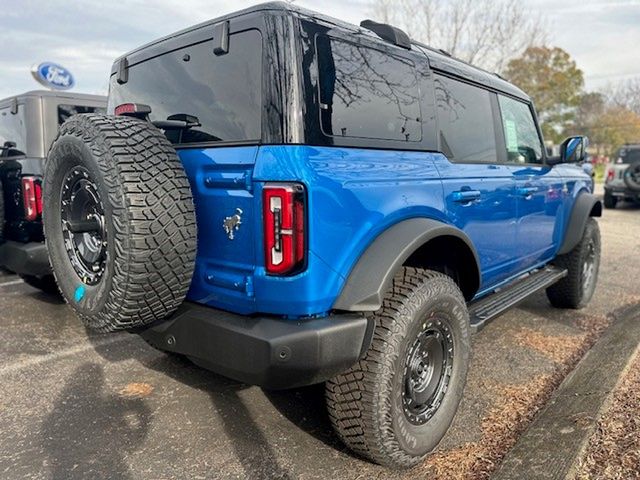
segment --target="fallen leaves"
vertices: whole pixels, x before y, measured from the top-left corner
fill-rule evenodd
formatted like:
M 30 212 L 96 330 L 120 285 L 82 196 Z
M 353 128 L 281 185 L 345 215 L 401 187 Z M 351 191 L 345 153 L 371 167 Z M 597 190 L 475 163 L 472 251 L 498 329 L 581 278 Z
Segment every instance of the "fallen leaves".
M 119 395 L 123 397 L 130 398 L 143 398 L 149 396 L 153 392 L 154 388 L 151 384 L 147 383 L 139 382 L 141 383 L 129 383 L 123 388 L 119 391 Z

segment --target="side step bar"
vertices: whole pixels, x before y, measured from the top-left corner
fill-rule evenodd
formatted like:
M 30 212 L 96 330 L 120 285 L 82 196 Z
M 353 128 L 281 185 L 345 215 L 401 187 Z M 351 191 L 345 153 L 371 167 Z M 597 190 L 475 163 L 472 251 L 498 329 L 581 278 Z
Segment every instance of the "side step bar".
M 535 270 L 509 285 L 490 294 L 472 302 L 468 305 L 470 318 L 470 323 L 472 332 L 478 332 L 492 320 L 533 294 L 552 285 L 567 275 L 567 270 L 551 266 L 549 266 Z

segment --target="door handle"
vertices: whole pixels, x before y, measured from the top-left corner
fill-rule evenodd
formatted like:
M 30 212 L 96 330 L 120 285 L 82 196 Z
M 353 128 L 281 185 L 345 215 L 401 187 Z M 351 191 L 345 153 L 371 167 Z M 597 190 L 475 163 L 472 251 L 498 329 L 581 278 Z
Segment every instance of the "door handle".
M 516 190 L 517 195 L 522 196 L 526 198 L 531 198 L 532 195 L 538 191 L 538 188 L 533 186 L 525 186 L 523 187 L 518 187 Z
M 452 198 L 454 202 L 465 203 L 471 202 L 480 199 L 482 193 L 478 190 L 463 190 L 457 191 L 452 193 Z

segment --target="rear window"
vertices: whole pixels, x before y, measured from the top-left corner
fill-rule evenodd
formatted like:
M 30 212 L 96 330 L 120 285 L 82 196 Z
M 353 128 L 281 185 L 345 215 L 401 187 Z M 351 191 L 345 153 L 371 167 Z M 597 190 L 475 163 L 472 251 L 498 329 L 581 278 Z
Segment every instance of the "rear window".
M 320 34 L 316 39 L 319 76 L 321 122 L 323 133 L 330 136 L 355 137 L 416 142 L 421 140 L 420 96 L 414 64 L 410 61 L 369 47 L 340 40 Z
M 94 113 L 102 114 L 106 112 L 106 108 L 86 106 L 76 105 L 58 105 L 57 113 L 58 117 L 58 124 L 61 125 L 70 117 L 77 114 Z
M 623 163 L 632 163 L 640 160 L 640 148 L 621 148 L 618 155 L 622 160 Z
M 4 147 L 9 142 L 13 142 L 16 146 L 9 149 L 3 148 L 0 151 L 0 155 L 5 156 L 19 156 L 24 155 L 27 149 L 27 136 L 25 122 L 25 107 L 20 105 L 16 114 L 12 114 L 10 108 L 0 108 L 0 147 Z
M 169 129 L 164 131 L 171 142 L 178 144 L 229 141 L 259 141 L 261 137 L 262 102 L 261 98 L 262 70 L 262 40 L 259 30 L 248 30 L 230 35 L 228 53 L 218 56 L 213 53 L 213 40 L 189 46 L 131 66 L 128 72 L 128 80 L 124 85 L 117 84 L 115 75 L 111 78 L 109 105 L 111 112 L 115 106 L 125 103 L 141 103 L 151 107 L 150 121 L 181 120 L 187 115 L 196 117 L 198 125 L 183 129 Z

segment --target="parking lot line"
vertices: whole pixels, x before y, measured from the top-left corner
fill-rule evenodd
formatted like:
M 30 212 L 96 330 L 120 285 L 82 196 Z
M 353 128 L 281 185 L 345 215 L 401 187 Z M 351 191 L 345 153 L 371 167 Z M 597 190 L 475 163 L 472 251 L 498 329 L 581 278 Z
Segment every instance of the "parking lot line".
M 0 376 L 11 374 L 21 370 L 60 360 L 67 357 L 71 357 L 80 354 L 93 350 L 97 347 L 103 347 L 130 340 L 131 336 L 115 336 L 99 341 L 94 341 L 90 343 L 78 345 L 67 349 L 39 356 L 17 361 L 0 367 Z
M 18 280 L 12 280 L 7 282 L 1 283 L 0 282 L 0 287 L 15 285 L 18 284 L 23 283 L 25 282 L 21 279 L 16 279 Z

